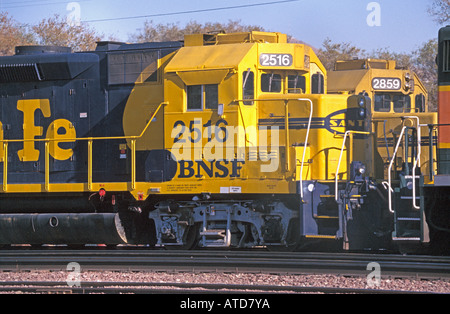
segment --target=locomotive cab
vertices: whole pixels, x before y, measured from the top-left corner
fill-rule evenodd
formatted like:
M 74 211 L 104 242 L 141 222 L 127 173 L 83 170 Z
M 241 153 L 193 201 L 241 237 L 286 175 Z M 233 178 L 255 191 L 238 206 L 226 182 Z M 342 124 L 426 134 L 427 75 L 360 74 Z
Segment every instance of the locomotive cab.
M 165 68 L 164 90 L 165 96 L 165 149 L 171 151 L 178 163 L 178 172 L 174 177 L 183 179 L 192 178 L 260 178 L 260 155 L 266 162 L 272 155 L 277 157 L 275 169 L 264 174 L 269 177 L 280 178 L 285 175 L 279 165 L 286 166 L 286 153 L 281 155 L 275 145 L 285 150 L 286 144 L 285 137 L 279 136 L 272 142 L 268 118 L 285 116 L 285 99 L 295 99 L 312 92 L 324 93 L 326 72 L 311 49 L 305 45 L 287 44 L 285 34 L 273 33 L 251 32 L 247 33 L 186 36 L 185 45 L 170 61 Z M 274 150 L 270 151 L 271 143 Z M 208 163 L 208 170 L 204 163 Z

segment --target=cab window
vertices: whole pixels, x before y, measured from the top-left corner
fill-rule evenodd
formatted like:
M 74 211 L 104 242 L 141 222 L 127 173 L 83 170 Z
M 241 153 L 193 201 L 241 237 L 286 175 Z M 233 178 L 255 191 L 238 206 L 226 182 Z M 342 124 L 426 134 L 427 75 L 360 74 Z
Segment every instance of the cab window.
M 380 112 L 389 112 L 391 109 L 391 98 L 389 94 L 377 94 L 376 93 L 375 98 L 374 110 Z
M 264 92 L 270 92 L 277 93 L 281 92 L 282 87 L 281 80 L 281 75 L 272 73 L 268 73 L 266 74 L 262 74 L 261 77 L 261 91 Z
M 305 93 L 306 87 L 306 80 L 304 76 L 296 75 L 288 75 L 288 93 Z
M 394 112 L 399 113 L 409 113 L 411 110 L 411 99 L 409 95 L 397 94 L 383 94 L 377 93 L 375 95 L 374 106 L 374 110 L 380 112 L 390 112 L 393 107 Z
M 403 112 L 408 113 L 411 111 L 411 101 L 410 96 L 406 95 L 395 95 L 393 96 L 394 112 L 401 113 Z

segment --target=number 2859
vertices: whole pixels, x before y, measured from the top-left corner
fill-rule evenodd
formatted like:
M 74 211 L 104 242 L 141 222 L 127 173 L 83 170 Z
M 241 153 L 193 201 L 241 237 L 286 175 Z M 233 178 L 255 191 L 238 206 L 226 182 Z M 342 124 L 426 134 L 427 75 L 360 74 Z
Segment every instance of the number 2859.
M 375 90 L 397 90 L 401 88 L 401 79 L 397 78 L 373 78 L 372 83 L 372 88 Z

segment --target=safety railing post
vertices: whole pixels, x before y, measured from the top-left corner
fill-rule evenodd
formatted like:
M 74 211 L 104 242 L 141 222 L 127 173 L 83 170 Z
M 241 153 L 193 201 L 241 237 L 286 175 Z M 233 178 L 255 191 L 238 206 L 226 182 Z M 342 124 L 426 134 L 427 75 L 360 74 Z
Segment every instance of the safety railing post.
M 8 170 L 8 144 L 7 142 L 3 142 L 3 191 L 6 192 L 7 190 L 7 184 L 8 180 L 7 176 Z
M 93 183 L 92 174 L 93 165 L 92 154 L 92 149 L 93 141 L 94 140 L 90 139 L 88 141 L 88 190 L 91 191 L 92 191 L 92 181 Z
M 47 191 L 47 193 L 50 189 L 50 155 L 49 144 L 50 144 L 48 140 L 46 140 L 45 143 L 45 191 Z
M 131 182 L 131 186 L 132 190 L 134 190 L 136 185 L 136 145 L 136 139 L 132 139 L 131 142 Z

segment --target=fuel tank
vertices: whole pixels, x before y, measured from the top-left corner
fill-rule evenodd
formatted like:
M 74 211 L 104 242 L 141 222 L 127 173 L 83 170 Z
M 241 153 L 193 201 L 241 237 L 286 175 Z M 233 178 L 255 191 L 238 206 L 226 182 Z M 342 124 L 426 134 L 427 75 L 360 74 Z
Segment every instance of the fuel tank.
M 67 214 L 4 214 L 0 215 L 0 244 L 106 244 L 123 244 L 128 242 L 121 219 L 117 213 L 111 213 Z

